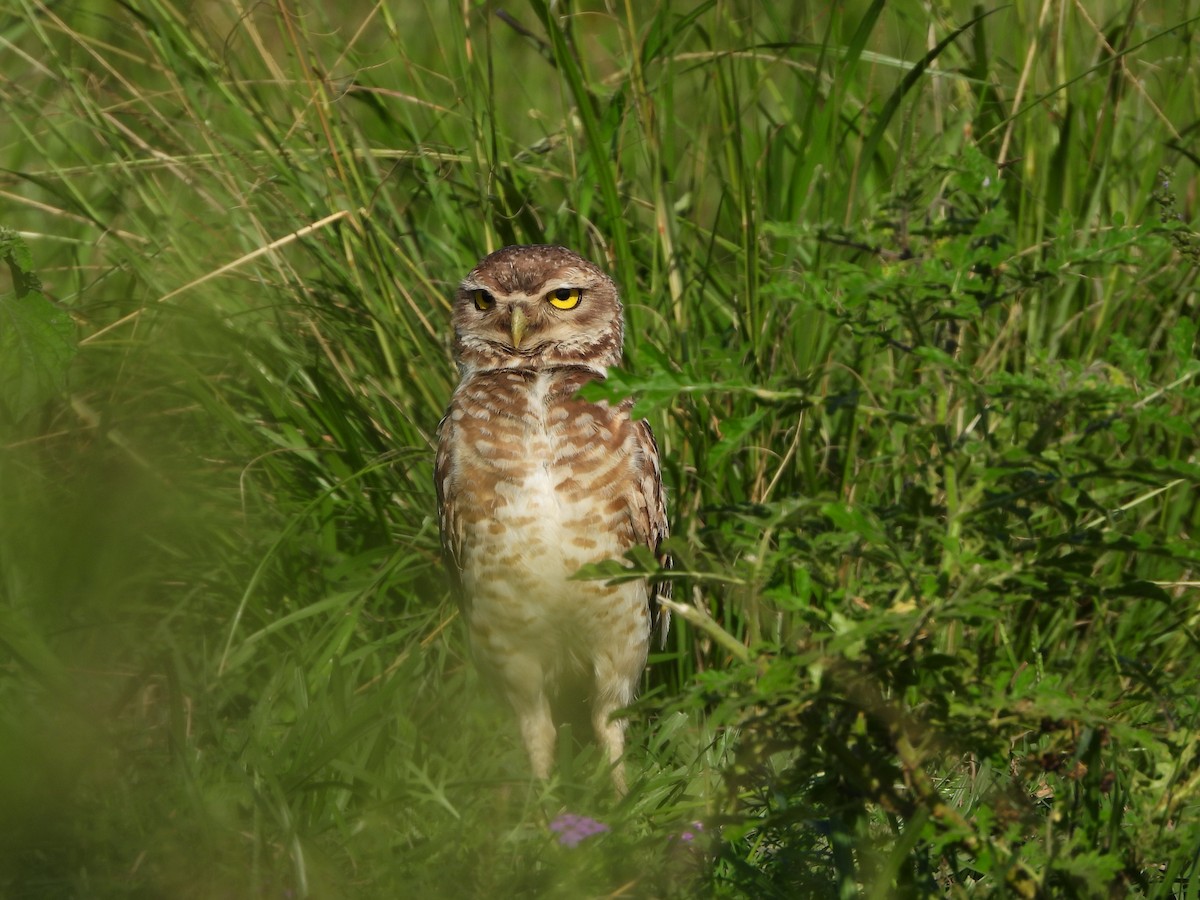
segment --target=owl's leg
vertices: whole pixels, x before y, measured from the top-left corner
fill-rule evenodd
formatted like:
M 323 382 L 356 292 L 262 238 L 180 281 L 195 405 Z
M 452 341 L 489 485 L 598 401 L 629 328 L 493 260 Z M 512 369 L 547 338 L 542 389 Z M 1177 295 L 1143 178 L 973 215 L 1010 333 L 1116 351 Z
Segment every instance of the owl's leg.
M 625 721 L 621 719 L 611 719 L 612 715 L 622 704 L 612 704 L 611 708 L 603 709 L 598 705 L 593 712 L 593 725 L 598 741 L 607 751 L 612 766 L 611 777 L 617 794 L 623 796 L 627 791 L 623 759 L 625 728 Z
M 556 733 L 548 696 L 545 689 L 543 669 L 537 661 L 523 654 L 510 656 L 501 670 L 506 693 L 515 712 L 533 773 L 538 779 L 545 780 L 550 776 L 554 759 Z
M 625 739 L 626 721 L 615 716 L 616 711 L 629 704 L 633 697 L 633 688 L 619 671 L 612 659 L 600 658 L 595 663 L 595 699 L 592 710 L 592 723 L 598 744 L 606 750 L 612 767 L 611 775 L 616 793 L 623 796 L 627 791 L 623 760 Z
M 534 776 L 541 780 L 546 780 L 550 777 L 554 756 L 556 733 L 548 699 L 542 691 L 534 697 L 513 699 L 523 739 Z

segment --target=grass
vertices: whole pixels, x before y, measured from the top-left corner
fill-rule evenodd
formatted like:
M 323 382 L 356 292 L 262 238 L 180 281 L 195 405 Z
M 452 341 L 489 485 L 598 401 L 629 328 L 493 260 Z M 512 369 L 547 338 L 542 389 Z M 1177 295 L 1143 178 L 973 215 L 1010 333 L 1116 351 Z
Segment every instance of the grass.
M 836 3 L 476 4 L 207 5 L 4 0 L 0 12 L 0 257 L 0 527 L 0 893 L 10 897 L 791 896 L 1197 896 L 1200 855 L 1197 606 L 1200 389 L 1196 347 L 1197 5 Z M 630 796 L 614 799 L 596 749 L 565 741 L 554 782 L 532 786 L 511 718 L 474 671 L 439 562 L 430 441 L 456 377 L 448 352 L 448 297 L 481 254 L 513 242 L 561 242 L 612 270 L 628 305 L 627 367 L 596 393 L 637 393 L 665 454 L 680 608 L 631 718 Z M 568 848 L 549 826 L 563 810 L 602 821 L 610 829 Z

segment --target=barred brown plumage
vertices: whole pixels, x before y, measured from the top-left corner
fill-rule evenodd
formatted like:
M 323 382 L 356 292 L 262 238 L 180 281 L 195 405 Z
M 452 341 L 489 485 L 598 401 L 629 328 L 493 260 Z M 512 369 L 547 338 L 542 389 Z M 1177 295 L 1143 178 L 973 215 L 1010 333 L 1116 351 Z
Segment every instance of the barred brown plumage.
M 669 582 L 633 581 L 615 585 L 570 579 L 583 565 L 621 556 L 635 545 L 647 546 L 669 567 L 660 545 L 669 535 L 658 449 L 648 423 L 630 418 L 631 400 L 616 405 L 579 399 L 578 390 L 620 362 L 623 338 L 622 308 L 615 284 L 602 270 L 566 248 L 536 245 L 507 247 L 484 258 L 461 283 L 454 304 L 454 354 L 462 377 L 440 426 L 435 475 L 443 546 L 461 601 L 476 661 L 483 673 L 497 683 L 515 710 L 534 774 L 544 780 L 551 773 L 556 733 L 551 702 L 559 695 L 585 694 L 597 740 L 608 751 L 617 790 L 626 789 L 622 765 L 625 723 L 613 714 L 632 700 L 646 662 L 652 629 L 658 624 L 665 639 L 670 616 L 658 599 L 669 594 Z

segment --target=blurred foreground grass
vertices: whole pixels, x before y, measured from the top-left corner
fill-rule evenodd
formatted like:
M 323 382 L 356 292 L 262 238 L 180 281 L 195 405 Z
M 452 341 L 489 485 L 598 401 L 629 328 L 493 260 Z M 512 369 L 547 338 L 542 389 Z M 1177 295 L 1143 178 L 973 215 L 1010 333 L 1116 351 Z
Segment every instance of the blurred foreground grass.
M 1197 426 L 1197 4 L 794 4 L 345 4 L 341 7 L 5 2 L 0 19 L 0 247 L 0 481 L 0 892 L 7 896 L 876 896 L 945 894 L 1194 897 L 1198 891 Z M 509 242 L 571 245 L 612 270 L 629 306 L 628 366 L 610 388 L 638 392 L 666 455 L 680 596 L 692 610 L 653 665 L 633 721 L 632 794 L 616 802 L 594 749 L 565 744 L 555 783 L 531 788 L 511 720 L 474 674 L 438 562 L 429 441 L 456 377 L 447 352 L 448 297 L 478 256 Z M 610 826 L 570 848 L 547 824 L 564 809 Z

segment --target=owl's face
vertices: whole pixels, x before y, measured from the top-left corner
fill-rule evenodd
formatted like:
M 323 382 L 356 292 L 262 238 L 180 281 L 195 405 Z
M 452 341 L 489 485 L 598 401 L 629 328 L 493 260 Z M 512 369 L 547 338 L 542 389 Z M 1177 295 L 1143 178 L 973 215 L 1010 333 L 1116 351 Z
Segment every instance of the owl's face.
M 608 367 L 619 364 L 623 337 L 622 307 L 614 282 L 596 266 L 566 248 L 545 245 L 510 246 L 486 256 L 467 276 L 457 291 L 453 313 L 455 358 L 464 373 L 509 368 L 537 368 L 565 365 L 584 365 L 603 375 Z

